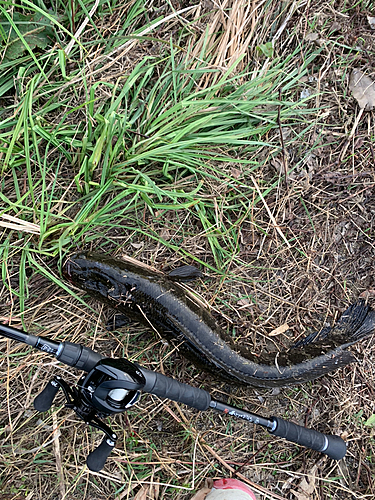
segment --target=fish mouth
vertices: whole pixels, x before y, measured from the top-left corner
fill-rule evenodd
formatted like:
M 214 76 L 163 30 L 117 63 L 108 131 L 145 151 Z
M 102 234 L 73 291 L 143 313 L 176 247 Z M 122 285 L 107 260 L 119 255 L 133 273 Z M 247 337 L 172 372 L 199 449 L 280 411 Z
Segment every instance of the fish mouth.
M 78 270 L 82 268 L 81 267 L 77 261 L 78 260 L 82 260 L 86 258 L 85 254 L 81 253 L 76 253 L 69 256 L 68 257 L 62 267 L 62 273 L 64 276 L 68 281 L 73 282 L 72 269 Z

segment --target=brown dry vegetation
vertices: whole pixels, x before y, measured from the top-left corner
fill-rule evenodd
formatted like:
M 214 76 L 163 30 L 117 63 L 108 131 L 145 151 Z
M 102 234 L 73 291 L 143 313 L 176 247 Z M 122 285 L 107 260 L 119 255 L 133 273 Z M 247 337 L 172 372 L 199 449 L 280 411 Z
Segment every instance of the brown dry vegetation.
M 293 340 L 302 336 L 306 331 L 334 321 L 360 296 L 374 302 L 375 216 L 374 112 L 365 112 L 352 136 L 348 139 L 359 110 L 347 87 L 350 70 L 358 67 L 374 77 L 375 59 L 375 31 L 367 24 L 366 14 L 375 15 L 370 3 L 360 2 L 351 9 L 345 1 L 266 2 L 230 0 L 202 1 L 196 9 L 172 18 L 154 36 L 161 41 L 137 42 L 102 61 L 100 51 L 87 55 L 87 66 L 92 72 L 87 81 L 116 81 L 118 75 L 129 72 L 145 55 L 158 53 L 183 24 L 188 24 L 195 57 L 199 57 L 200 43 L 206 24 L 212 26 L 211 65 L 225 70 L 244 52 L 243 67 L 250 63 L 254 71 L 267 71 L 268 59 L 260 56 L 255 46 L 274 40 L 276 55 L 283 56 L 301 46 L 296 65 L 304 55 L 307 34 L 319 34 L 315 44 L 319 52 L 297 92 L 307 88 L 316 95 L 308 133 L 302 133 L 302 125 L 286 124 L 270 133 L 265 146 L 257 154 L 262 167 L 249 173 L 241 164 L 226 165 L 228 176 L 238 179 L 239 194 L 243 186 L 257 186 L 262 192 L 277 179 L 277 187 L 237 217 L 235 226 L 220 203 L 229 186 L 225 175 L 205 183 L 205 196 L 216 206 L 216 224 L 223 235 L 221 244 L 236 236 L 237 259 L 227 264 L 225 277 L 207 271 L 203 279 L 191 285 L 209 304 L 221 324 L 238 339 L 260 348 L 270 332 L 287 322 Z M 81 342 L 109 356 L 124 356 L 183 381 L 210 390 L 213 396 L 263 415 L 275 414 L 326 433 L 342 435 L 349 444 L 347 456 L 338 463 L 312 451 L 273 438 L 263 430 L 213 413 L 202 413 L 146 395 L 127 414 L 112 419 L 112 427 L 121 437 L 103 472 L 91 474 L 84 465 L 87 454 L 101 439 L 101 434 L 79 422 L 75 415 L 60 405 L 42 416 L 33 410 L 32 401 L 50 377 L 57 373 L 73 382 L 78 379 L 56 361 L 30 349 L 5 340 L 0 340 L 2 382 L 0 471 L 1 499 L 133 499 L 139 491 L 138 498 L 188 500 L 207 478 L 237 477 L 253 485 L 258 499 L 372 499 L 375 495 L 374 472 L 375 455 L 374 427 L 364 425 L 374 413 L 375 371 L 372 338 L 355 347 L 359 362 L 314 382 L 278 391 L 243 389 L 220 383 L 190 365 L 163 342 L 135 324 L 113 333 L 104 328 L 111 313 L 102 304 L 89 300 L 91 310 L 39 274 L 31 274 L 28 282 L 29 292 L 24 319 L 26 327 L 61 341 Z M 95 248 L 108 240 L 107 250 L 119 255 L 126 253 L 164 270 L 186 262 L 161 241 L 179 241 L 182 248 L 204 262 L 214 265 L 209 239 L 196 218 L 182 210 L 150 214 L 146 210 L 139 215 L 161 239 L 142 238 L 128 228 L 103 235 L 103 239 L 95 240 Z M 21 328 L 18 300 L 4 285 L 1 291 L 1 319 Z M 166 16 L 191 4 L 185 0 L 168 3 L 151 1 L 150 11 Z M 97 27 L 104 37 L 118 29 L 116 9 L 111 17 L 99 20 Z M 18 278 L 16 262 L 5 278 L 17 289 Z M 280 348 L 287 344 L 288 338 L 283 333 L 271 339 Z M 66 176 L 58 181 L 68 189 L 71 177 L 66 164 Z M 208 85 L 218 74 L 207 74 L 199 84 Z M 78 77 L 75 97 L 78 105 L 82 91 Z M 57 273 L 56 260 L 49 259 L 50 272 Z M 83 36 L 96 36 L 89 28 Z M 286 245 L 281 235 L 287 236 L 290 246 Z M 351 50 L 358 45 L 363 51 Z

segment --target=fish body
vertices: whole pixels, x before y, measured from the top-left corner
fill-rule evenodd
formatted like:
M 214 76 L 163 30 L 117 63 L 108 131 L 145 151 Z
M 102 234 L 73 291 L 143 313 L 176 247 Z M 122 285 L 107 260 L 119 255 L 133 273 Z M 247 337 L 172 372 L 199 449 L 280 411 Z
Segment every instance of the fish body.
M 312 337 L 314 344 L 306 345 L 286 352 L 259 356 L 249 353 L 245 356 L 237 352 L 225 334 L 205 307 L 201 304 L 185 289 L 162 273 L 131 259 L 127 261 L 112 258 L 102 254 L 90 253 L 79 253 L 69 257 L 63 268 L 64 274 L 70 282 L 129 318 L 144 324 L 175 345 L 180 353 L 198 366 L 225 380 L 258 387 L 274 387 L 292 385 L 311 380 L 355 361 L 353 354 L 347 350 L 349 346 L 374 332 L 375 326 L 375 313 L 362 302 L 352 305 L 342 316 L 337 325 L 319 338 L 319 333 Z M 324 348 L 314 343 L 324 338 Z

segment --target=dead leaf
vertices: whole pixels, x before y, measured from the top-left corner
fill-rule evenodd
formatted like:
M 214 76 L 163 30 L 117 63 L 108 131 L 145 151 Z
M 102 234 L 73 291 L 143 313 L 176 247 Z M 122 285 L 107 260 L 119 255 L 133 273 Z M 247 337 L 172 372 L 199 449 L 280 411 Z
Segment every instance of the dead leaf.
M 322 46 L 326 43 L 325 39 L 321 38 L 320 39 L 320 35 L 316 33 L 309 33 L 305 36 L 305 40 L 318 46 Z
M 316 33 L 309 33 L 305 36 L 305 40 L 308 41 L 313 42 L 318 40 L 319 39 L 319 35 Z
M 270 162 L 271 164 L 279 174 L 285 174 L 283 164 L 281 159 L 277 158 L 273 158 Z
M 307 476 L 302 479 L 298 487 L 298 489 L 301 491 L 289 490 L 294 494 L 298 500 L 311 500 L 313 493 L 315 489 L 315 482 L 316 475 L 317 465 L 315 465 Z
M 159 234 L 160 238 L 164 239 L 164 240 L 168 241 L 171 237 L 170 231 L 165 227 L 163 227 L 160 232 Z
M 297 499 L 298 500 L 311 500 L 311 498 L 303 493 L 300 493 L 292 489 L 289 491 L 294 494 Z
M 240 170 L 236 168 L 232 167 L 231 169 L 231 173 L 232 175 L 235 179 L 239 179 L 242 174 L 241 170 Z
M 197 492 L 191 499 L 192 500 L 203 500 L 206 498 L 207 494 L 211 492 L 211 488 L 203 488 Z
M 335 21 L 334 21 L 331 26 L 331 30 L 332 34 L 334 32 L 340 31 L 342 29 L 341 24 Z
M 144 243 L 133 243 L 132 241 L 131 246 L 132 246 L 136 249 L 138 250 L 139 249 L 143 247 L 144 245 Z
M 242 308 L 246 307 L 250 305 L 250 301 L 248 299 L 244 298 L 243 298 L 239 300 L 238 299 L 237 305 L 241 307 Z
M 157 482 L 152 485 L 153 491 L 153 498 L 154 500 L 158 500 L 159 496 L 160 488 L 160 486 L 158 482 Z
M 367 19 L 370 25 L 371 29 L 375 30 L 375 17 L 367 16 Z
M 281 155 L 270 160 L 271 165 L 274 167 L 278 174 L 283 175 L 285 175 L 285 170 L 287 173 L 286 177 L 288 181 L 290 171 L 288 171 L 288 154 L 289 153 L 285 152 L 285 156 L 284 158 L 285 162 L 285 166 L 284 163 L 283 158 Z
M 370 112 L 375 106 L 375 84 L 370 77 L 366 76 L 363 72 L 355 68 L 350 75 L 349 87 L 358 103 L 360 108 Z
M 142 486 L 133 499 L 134 500 L 158 500 L 159 494 L 159 485 L 160 484 L 156 483 L 155 484 L 144 486 Z
M 147 500 L 147 493 L 149 488 L 147 487 L 142 486 L 133 499 L 134 500 Z
M 286 322 L 285 324 L 281 325 L 275 329 L 271 331 L 271 332 L 267 335 L 271 337 L 274 336 L 281 334 L 288 330 L 289 330 L 289 326 Z

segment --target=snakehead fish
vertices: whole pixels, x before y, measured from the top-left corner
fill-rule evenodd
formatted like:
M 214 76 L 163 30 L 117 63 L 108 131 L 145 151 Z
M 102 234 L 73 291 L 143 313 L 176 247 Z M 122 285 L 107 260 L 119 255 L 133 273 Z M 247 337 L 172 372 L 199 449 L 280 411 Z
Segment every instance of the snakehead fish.
M 72 284 L 84 290 L 90 295 L 106 303 L 118 312 L 133 320 L 140 322 L 157 332 L 178 348 L 177 350 L 197 366 L 207 370 L 225 380 L 260 387 L 272 387 L 292 385 L 311 380 L 344 366 L 356 360 L 353 354 L 347 349 L 352 345 L 375 332 L 375 312 L 361 300 L 349 307 L 343 314 L 335 326 L 310 335 L 285 352 L 255 355 L 248 348 L 245 353 L 238 352 L 238 348 L 225 334 L 205 307 L 187 290 L 163 273 L 148 267 L 133 259 L 120 260 L 96 253 L 78 253 L 69 257 L 64 265 L 63 273 Z

